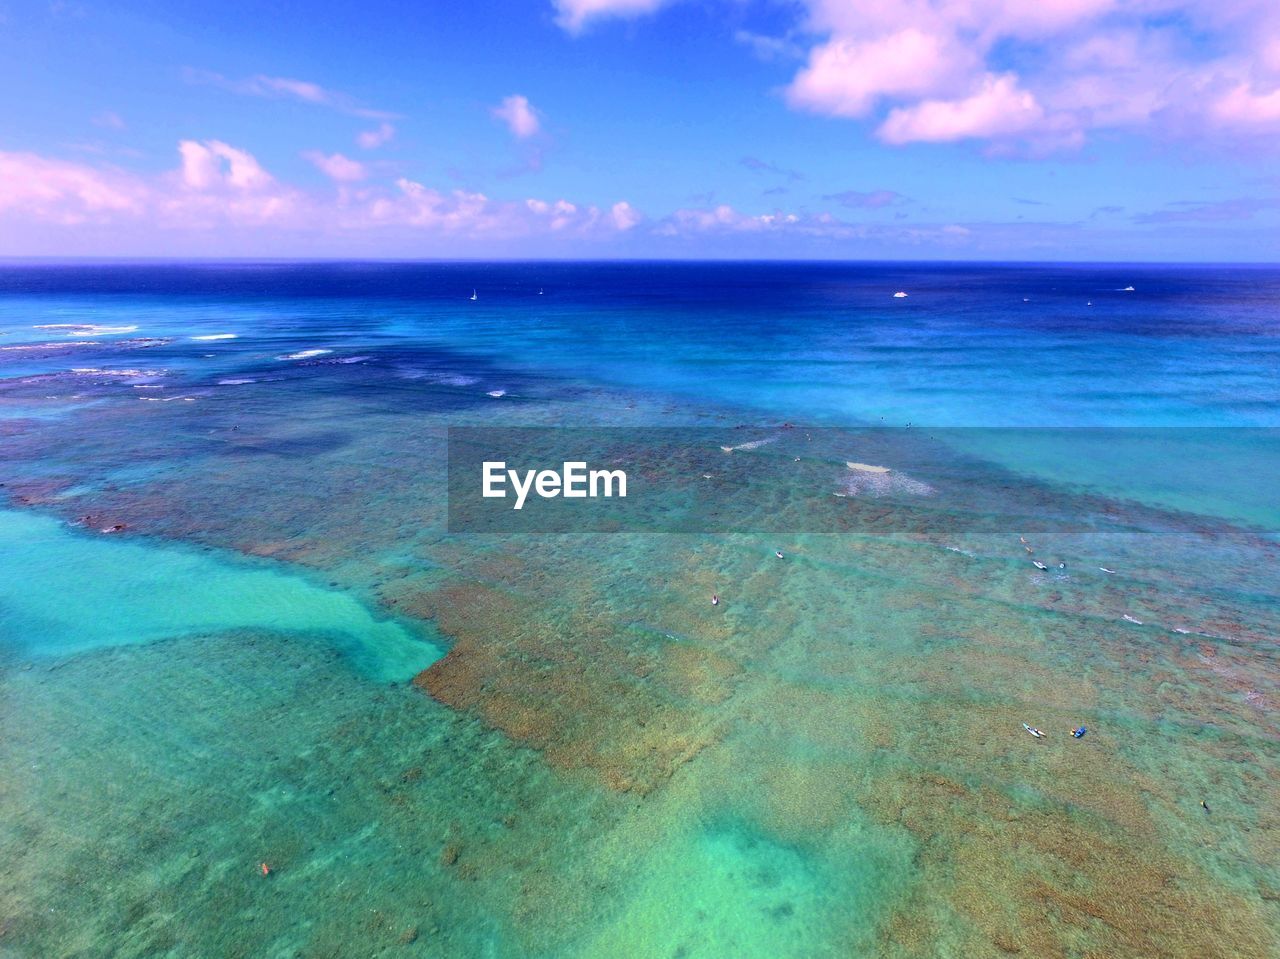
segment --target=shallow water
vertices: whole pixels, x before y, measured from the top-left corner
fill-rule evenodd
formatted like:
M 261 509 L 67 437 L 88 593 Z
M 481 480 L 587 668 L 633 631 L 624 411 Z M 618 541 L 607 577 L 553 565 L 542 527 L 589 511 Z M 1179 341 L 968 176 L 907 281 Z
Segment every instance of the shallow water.
M 1271 956 L 1280 945 L 1277 507 L 1265 479 L 1275 458 L 1278 277 L 1265 271 L 453 264 L 448 266 L 91 267 L 3 270 L 1 375 L 0 651 L 0 953 L 18 956 L 1002 956 Z M 619 532 L 476 534 L 450 527 L 445 466 L 449 426 L 608 427 L 694 518 L 673 532 L 642 510 Z M 920 426 L 1125 426 L 1124 431 L 924 429 Z M 100 335 L 32 329 L 56 322 L 139 329 Z M 891 466 L 889 475 L 848 469 L 847 461 Z M 1027 319 L 1021 292 L 1051 306 Z

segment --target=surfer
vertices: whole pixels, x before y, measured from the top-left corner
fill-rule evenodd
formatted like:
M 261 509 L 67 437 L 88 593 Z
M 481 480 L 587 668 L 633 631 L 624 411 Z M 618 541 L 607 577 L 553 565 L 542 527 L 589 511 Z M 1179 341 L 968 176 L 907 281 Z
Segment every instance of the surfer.
M 1072 734 L 1073 738 L 1079 739 L 1085 736 L 1087 732 L 1087 727 L 1082 724 L 1082 725 L 1072 730 Z
M 720 601 L 718 595 L 713 593 L 711 599 L 711 604 L 714 606 L 718 606 Z
M 1024 722 L 1022 725 L 1024 729 L 1036 738 L 1044 738 L 1045 734 L 1040 730 Z
M 775 554 L 778 559 L 783 559 L 784 557 L 783 553 L 779 550 L 775 550 Z

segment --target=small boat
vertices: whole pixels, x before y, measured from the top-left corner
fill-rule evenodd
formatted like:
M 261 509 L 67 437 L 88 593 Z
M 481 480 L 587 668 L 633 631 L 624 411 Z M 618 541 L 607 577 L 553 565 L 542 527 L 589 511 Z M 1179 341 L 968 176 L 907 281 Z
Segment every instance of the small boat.
M 1036 738 L 1044 738 L 1045 734 L 1040 730 L 1024 722 L 1022 725 L 1025 730 Z
M 473 292 L 469 299 L 472 301 L 476 301 L 478 298 L 477 293 L 475 289 L 473 289 Z
M 544 292 L 543 288 L 540 288 L 538 294 L 538 295 L 542 295 L 545 293 Z
M 1122 288 L 1121 292 L 1134 292 L 1136 288 L 1131 285 Z
M 898 291 L 893 294 L 893 298 L 905 298 L 909 295 L 903 291 Z

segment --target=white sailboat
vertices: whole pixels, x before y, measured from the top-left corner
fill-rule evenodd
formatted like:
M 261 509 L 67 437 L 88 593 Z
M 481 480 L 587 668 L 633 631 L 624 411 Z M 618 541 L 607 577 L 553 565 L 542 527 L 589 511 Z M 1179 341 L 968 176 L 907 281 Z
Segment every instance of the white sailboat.
M 473 292 L 469 299 L 472 301 L 477 301 L 478 297 L 475 289 L 473 287 Z

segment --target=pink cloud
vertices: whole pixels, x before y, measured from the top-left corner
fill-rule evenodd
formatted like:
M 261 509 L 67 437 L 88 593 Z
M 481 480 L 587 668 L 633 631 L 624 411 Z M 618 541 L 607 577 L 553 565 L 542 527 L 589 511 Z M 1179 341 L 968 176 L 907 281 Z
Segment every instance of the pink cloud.
M 880 113 L 880 135 L 888 142 L 974 138 L 1005 146 L 1021 140 L 1040 150 L 1081 145 L 1090 131 L 1112 129 L 1200 139 L 1207 131 L 1261 139 L 1280 132 L 1280 6 L 1272 0 L 884 0 L 870 5 L 842 0 L 796 0 L 803 16 L 790 38 L 807 34 L 818 37 L 785 92 L 792 107 L 832 116 L 858 118 Z
M 224 229 L 251 229 L 266 237 L 280 231 L 348 237 L 403 231 L 437 237 L 505 239 L 534 236 L 607 237 L 627 232 L 644 218 L 624 200 L 605 210 L 565 199 L 504 201 L 466 190 L 443 191 L 404 177 L 386 185 L 357 183 L 353 177 L 364 166 L 341 155 L 312 154 L 308 157 L 337 180 L 340 189 L 332 192 L 309 192 L 274 178 L 251 153 L 218 140 L 185 140 L 178 143 L 179 166 L 159 175 L 139 175 L 111 167 L 97 167 L 24 153 L 0 153 L 0 233 L 19 239 L 24 233 L 21 224 L 64 226 L 91 224 L 120 227 L 126 222 L 145 232 L 216 233 Z M 8 252 L 21 252 L 10 242 Z
M 1266 93 L 1257 93 L 1248 82 L 1240 82 L 1213 102 L 1211 109 L 1212 116 L 1223 125 L 1238 127 L 1256 127 L 1272 129 L 1280 125 L 1280 86 Z
M 626 201 L 619 201 L 611 207 L 610 213 L 614 226 L 620 231 L 624 232 L 632 229 L 641 222 L 642 218 L 638 212 Z
M 672 236 L 693 233 L 751 233 L 790 227 L 801 223 L 801 217 L 794 213 L 776 212 L 757 215 L 744 214 L 728 204 L 722 204 L 712 208 L 678 209 L 664 220 L 655 231 L 659 235 Z
M 885 189 L 879 189 L 871 191 L 863 191 L 849 190 L 834 194 L 825 195 L 824 199 L 834 201 L 848 208 L 861 208 L 876 209 L 908 202 L 908 198 L 896 191 Z
M 512 135 L 520 139 L 528 138 L 538 133 L 540 128 L 540 122 L 536 111 L 525 96 L 516 94 L 504 98 L 500 105 L 491 109 L 492 115 L 501 120 L 507 125 Z
M 126 124 L 119 114 L 110 110 L 104 110 L 95 115 L 92 119 L 94 125 L 104 128 L 116 130 L 125 130 Z
M 652 13 L 674 0 L 552 0 L 557 13 L 557 23 L 571 33 L 580 32 L 589 21 L 611 18 L 630 18 Z
M 376 129 L 360 132 L 355 139 L 357 143 L 362 149 L 371 150 L 384 145 L 394 137 L 396 130 L 394 126 L 384 121 Z
M 998 77 L 987 74 L 978 92 L 959 100 L 927 100 L 892 110 L 878 131 L 879 137 L 889 143 L 900 144 L 918 141 L 938 142 L 972 138 L 998 139 L 1025 132 L 1040 125 L 1044 119 L 1044 112 L 1032 94 L 1018 87 L 1016 77 L 1009 73 Z
M 348 183 L 366 179 L 368 174 L 364 164 L 346 157 L 339 153 L 327 155 L 319 151 L 306 151 L 302 155 L 333 180 Z
M 864 116 L 883 96 L 919 95 L 938 89 L 948 80 L 962 74 L 969 58 L 963 49 L 942 37 L 912 27 L 866 41 L 839 37 L 813 48 L 806 66 L 800 71 L 787 89 L 787 99 L 792 105 L 816 112 L 848 117 Z
M 181 180 L 190 189 L 203 190 L 223 186 L 242 191 L 262 189 L 273 182 L 271 177 L 251 154 L 217 140 L 197 141 L 185 140 L 180 142 L 178 148 L 182 159 Z
M 1089 131 L 1103 129 L 1143 130 L 1162 136 L 1199 136 L 1206 128 L 1248 134 L 1280 131 L 1280 6 L 1266 0 L 890 0 L 870 5 L 835 0 L 804 0 L 806 28 L 821 37 L 785 92 L 792 106 L 837 117 L 861 117 L 886 108 L 877 130 L 881 139 L 891 144 L 976 138 L 1006 145 L 1019 140 L 1039 149 L 1079 147 Z
M 97 169 L 81 164 L 47 158 L 31 153 L 0 152 L 0 216 L 20 215 L 42 221 L 68 225 L 141 215 L 146 209 L 147 190 L 134 178 L 113 169 Z
M 238 94 L 275 99 L 289 99 L 333 109 L 350 115 L 372 119 L 390 120 L 396 118 L 396 114 L 365 107 L 348 94 L 332 90 L 312 81 L 261 74 L 239 80 L 232 79 L 215 72 L 187 68 L 182 74 L 188 83 L 212 85 Z
M 776 40 L 739 30 L 734 35 L 768 57 L 803 55 L 804 61 L 783 91 L 791 107 L 833 117 L 874 120 L 881 139 L 892 144 L 965 139 L 987 140 L 993 150 L 1078 148 L 1094 130 L 1123 130 L 1161 137 L 1203 139 L 1206 133 L 1225 134 L 1232 145 L 1247 138 L 1264 147 L 1280 130 L 1280 4 L 1273 0 L 878 0 L 872 4 L 847 0 L 793 0 L 798 20 Z M 595 17 L 649 14 L 663 5 L 659 0 L 554 0 L 563 24 L 576 27 Z M 806 36 L 808 51 L 797 49 Z
M 847 222 L 828 213 L 804 214 L 781 211 L 752 215 L 723 204 L 712 208 L 682 208 L 659 221 L 653 232 L 657 236 L 703 242 L 710 237 L 766 238 L 785 237 L 789 242 L 814 241 L 819 243 L 868 241 L 953 248 L 971 246 L 973 230 L 960 224 L 918 224 L 907 226 Z

